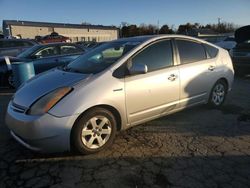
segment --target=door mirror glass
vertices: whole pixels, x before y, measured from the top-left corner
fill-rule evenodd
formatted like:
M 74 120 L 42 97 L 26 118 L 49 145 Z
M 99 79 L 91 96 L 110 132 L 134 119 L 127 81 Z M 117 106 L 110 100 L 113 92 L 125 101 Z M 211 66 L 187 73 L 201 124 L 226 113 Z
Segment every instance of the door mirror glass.
M 141 63 L 137 63 L 133 64 L 132 62 L 132 65 L 129 69 L 129 74 L 132 75 L 143 74 L 147 73 L 148 70 L 147 65 Z

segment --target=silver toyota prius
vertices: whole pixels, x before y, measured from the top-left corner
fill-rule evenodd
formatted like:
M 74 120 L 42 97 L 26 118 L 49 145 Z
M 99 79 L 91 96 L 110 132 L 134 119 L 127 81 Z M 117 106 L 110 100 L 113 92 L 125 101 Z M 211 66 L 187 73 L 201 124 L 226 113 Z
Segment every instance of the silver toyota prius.
M 6 123 L 10 130 L 12 136 L 19 142 L 28 148 L 36 151 L 49 152 L 67 151 L 73 148 L 83 154 L 88 154 L 100 151 L 110 146 L 117 132 L 128 128 L 195 105 L 204 104 L 217 108 L 221 106 L 231 88 L 234 77 L 234 72 L 231 60 L 227 51 L 210 43 L 191 37 L 176 35 L 159 35 L 157 36 L 145 36 L 121 39 L 109 42 L 81 56 L 66 66 L 53 69 L 38 75 L 28 81 L 19 88 L 9 103 L 6 115 Z

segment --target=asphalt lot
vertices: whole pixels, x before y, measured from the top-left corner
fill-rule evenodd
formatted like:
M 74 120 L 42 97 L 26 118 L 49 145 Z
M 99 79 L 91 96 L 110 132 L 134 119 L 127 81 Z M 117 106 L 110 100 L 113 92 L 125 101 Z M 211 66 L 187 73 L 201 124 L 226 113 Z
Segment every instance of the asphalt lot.
M 237 78 L 223 108 L 219 110 L 210 109 L 205 106 L 201 106 L 186 110 L 130 129 L 124 132 L 119 133 L 112 147 L 108 150 L 95 154 L 86 156 L 82 156 L 71 153 L 55 154 L 40 154 L 34 153 L 26 149 L 12 139 L 4 123 L 4 115 L 7 104 L 11 96 L 7 90 L 0 93 L 0 187 L 110 187 L 210 187 L 235 187 L 239 188 L 250 187 L 250 79 L 244 78 Z

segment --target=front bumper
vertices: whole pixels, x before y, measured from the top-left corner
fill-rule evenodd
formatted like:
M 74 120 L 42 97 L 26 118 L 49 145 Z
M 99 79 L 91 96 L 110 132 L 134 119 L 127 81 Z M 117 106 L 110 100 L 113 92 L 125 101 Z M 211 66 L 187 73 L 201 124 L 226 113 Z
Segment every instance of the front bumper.
M 7 125 L 11 132 L 11 135 L 20 143 L 31 150 L 43 152 L 61 152 L 70 150 L 70 135 L 72 127 L 74 123 L 78 116 L 79 115 L 75 115 L 64 117 L 56 117 L 52 115 L 47 113 L 40 116 L 36 116 L 28 115 L 24 113 L 16 111 L 12 106 L 12 102 L 10 102 L 7 111 L 5 119 Z

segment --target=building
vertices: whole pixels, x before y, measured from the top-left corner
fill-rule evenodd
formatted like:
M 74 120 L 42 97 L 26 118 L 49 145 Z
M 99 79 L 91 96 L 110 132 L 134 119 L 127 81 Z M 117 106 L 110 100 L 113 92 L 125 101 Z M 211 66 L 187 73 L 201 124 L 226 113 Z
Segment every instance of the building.
M 230 37 L 234 36 L 234 33 L 219 33 L 214 31 L 210 29 L 204 28 L 192 28 L 187 30 L 183 33 L 180 34 L 182 34 L 190 36 L 199 38 L 207 41 L 212 43 L 216 43 L 221 41 L 228 37 Z
M 53 31 L 59 34 L 71 38 L 72 42 L 83 41 L 97 41 L 97 42 L 114 40 L 118 38 L 119 34 L 118 28 L 111 26 L 94 25 L 72 24 L 57 23 L 39 22 L 28 21 L 12 20 L 3 20 L 3 33 L 5 37 L 11 36 L 15 37 L 16 36 L 23 38 L 28 38 L 33 39 L 37 36 L 43 36 L 51 34 Z

